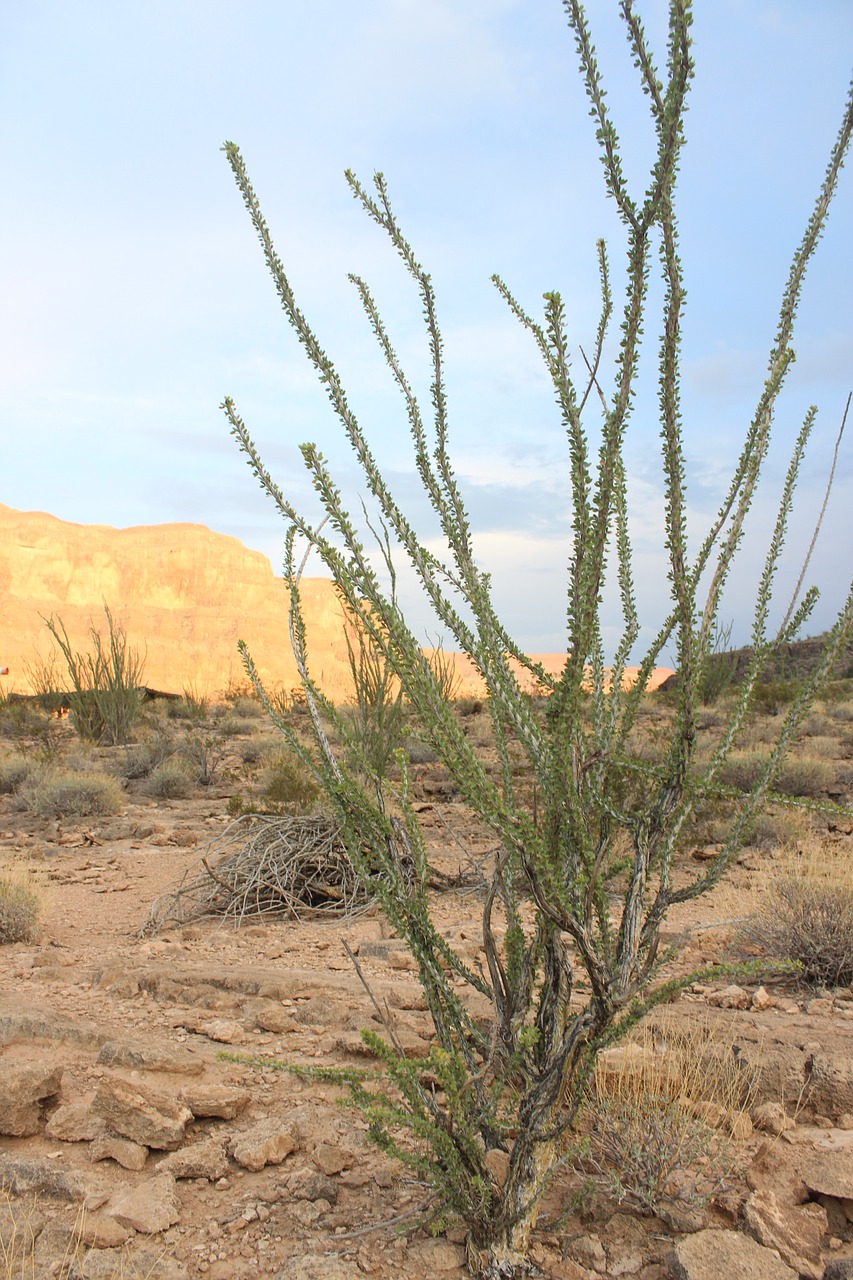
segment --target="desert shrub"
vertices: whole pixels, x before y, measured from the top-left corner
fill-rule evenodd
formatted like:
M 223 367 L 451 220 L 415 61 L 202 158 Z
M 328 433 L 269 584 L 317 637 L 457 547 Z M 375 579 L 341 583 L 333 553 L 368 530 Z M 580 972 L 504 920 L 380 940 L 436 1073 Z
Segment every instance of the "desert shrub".
M 143 699 L 141 691 L 144 662 L 138 651 L 129 645 L 123 628 L 114 618 L 109 608 L 104 605 L 108 632 L 106 641 L 91 623 L 90 628 L 91 649 L 85 653 L 74 650 L 61 619 L 48 619 L 47 626 L 64 659 L 72 687 L 69 697 L 72 720 L 75 728 L 82 738 L 109 745 L 120 745 L 129 741 L 133 725 L 141 711 Z
M 370 627 L 351 615 L 345 630 L 348 658 L 354 691 L 354 701 L 336 719 L 334 727 L 345 744 L 344 748 L 355 767 L 370 776 L 386 777 L 391 773 L 397 751 L 402 748 L 405 729 L 405 716 L 402 687 L 383 649 L 382 633 L 372 634 Z
M 245 765 L 252 766 L 259 764 L 270 751 L 270 739 L 254 738 L 239 743 L 237 749 L 240 758 Z
M 802 691 L 803 686 L 802 681 L 794 679 L 774 679 L 765 681 L 758 685 L 754 692 L 753 705 L 756 711 L 769 716 L 779 716 L 786 707 L 790 706 Z
M 799 826 L 790 816 L 766 812 L 756 816 L 746 829 L 744 842 L 755 849 L 766 851 L 777 849 L 788 849 L 794 846 L 799 838 Z
M 222 766 L 228 751 L 227 745 L 214 735 L 209 734 L 191 733 L 181 746 L 180 755 L 185 760 L 196 783 L 202 786 L 212 785 L 221 772 Z
M 746 937 L 773 956 L 798 962 L 804 983 L 827 987 L 842 986 L 853 982 L 853 871 L 848 854 L 836 846 L 826 846 L 791 859 L 770 886 L 759 911 L 745 929 Z
M 49 714 L 54 714 L 58 712 L 66 697 L 65 682 L 61 677 L 56 654 L 52 653 L 47 659 L 37 654 L 29 661 L 24 661 L 24 668 L 29 686 L 40 708 Z
M 27 780 L 37 767 L 34 761 L 29 757 L 21 755 L 10 755 L 0 760 L 0 794 L 11 794 L 18 790 Z
M 17 878 L 0 869 L 0 945 L 32 941 L 36 935 L 41 903 L 37 894 Z
M 755 1084 L 724 1039 L 713 1032 L 681 1026 L 671 1019 L 641 1032 L 597 1063 L 585 1121 L 588 1134 L 578 1165 L 619 1203 L 627 1203 L 644 1213 L 654 1213 L 663 1202 L 702 1203 L 722 1188 L 738 1162 L 729 1135 L 749 1107 Z
M 120 785 L 114 777 L 98 772 L 83 773 L 59 771 L 47 768 L 34 773 L 19 789 L 18 795 L 28 809 L 41 818 L 75 818 L 112 815 L 120 812 L 124 802 L 124 795 Z
M 827 761 L 810 756 L 788 756 L 780 766 L 774 785 L 776 792 L 794 797 L 812 797 L 824 791 L 835 781 L 835 770 Z M 733 752 L 720 770 L 719 779 L 722 784 L 747 793 L 754 787 L 766 762 L 766 757 L 757 751 Z
M 234 716 L 244 721 L 255 720 L 264 717 L 264 710 L 258 698 L 254 696 L 241 695 L 233 699 L 232 708 Z
M 112 765 L 117 775 L 127 780 L 136 780 L 145 778 L 175 751 L 173 740 L 164 732 L 155 732 L 141 742 L 132 744 L 114 758 Z
M 181 701 L 178 705 L 183 707 L 187 719 L 198 722 L 205 721 L 208 717 L 210 706 L 209 698 L 204 694 L 199 693 L 192 685 L 184 687 Z
M 817 662 L 786 704 L 775 739 L 714 858 L 698 867 L 679 857 L 695 806 L 711 793 L 749 714 L 754 692 L 781 646 L 796 636 L 815 607 L 809 591 L 778 635 L 771 623 L 772 589 L 815 410 L 785 451 L 789 461 L 771 533 L 759 559 L 749 654 L 714 755 L 697 768 L 695 716 L 725 592 L 765 471 L 779 396 L 793 359 L 793 334 L 805 273 L 819 242 L 853 129 L 853 92 L 813 211 L 793 258 L 761 387 L 717 515 L 705 531 L 692 528 L 682 416 L 681 320 L 686 283 L 678 251 L 676 183 L 692 69 L 690 4 L 670 0 L 666 68 L 658 67 L 632 3 L 620 5 L 630 49 L 650 113 L 650 171 L 634 186 L 635 163 L 624 163 L 581 0 L 566 0 L 599 145 L 606 187 L 626 236 L 618 343 L 608 337 L 615 306 L 606 247 L 597 248 L 602 308 L 588 363 L 573 362 L 564 300 L 547 292 L 542 317 L 532 317 L 497 276 L 495 286 L 542 356 L 560 414 L 572 515 L 567 555 L 565 666 L 552 677 L 513 640 L 498 614 L 490 576 L 475 555 L 467 502 L 451 458 L 445 363 L 434 286 L 399 226 L 383 174 L 369 188 L 348 172 L 349 189 L 403 264 L 418 296 L 430 369 L 429 408 L 422 404 L 401 364 L 367 284 L 352 279 L 407 415 L 416 469 L 431 507 L 429 532 L 420 533 L 392 493 L 330 357 L 299 306 L 236 145 L 224 147 L 289 323 L 312 364 L 357 459 L 372 507 L 360 516 L 317 446 L 305 442 L 301 453 L 325 520 L 304 512 L 272 478 L 232 399 L 223 405 L 239 448 L 286 523 L 284 576 L 290 599 L 290 635 L 308 713 L 306 742 L 282 717 L 272 716 L 287 743 L 321 779 L 353 865 L 416 961 L 437 1041 L 426 1061 L 409 1061 L 393 1034 L 363 1033 L 386 1073 L 389 1087 L 350 1081 L 351 1094 L 378 1145 L 407 1163 L 435 1192 L 437 1218 L 458 1215 L 466 1225 L 469 1265 L 489 1280 L 530 1275 L 529 1243 L 547 1181 L 563 1157 L 563 1136 L 576 1118 L 599 1050 L 628 1033 L 642 1013 L 674 993 L 661 977 L 661 928 L 669 913 L 714 888 L 729 870 L 819 689 L 829 676 L 853 629 L 853 584 Z M 299 580 L 310 551 L 327 568 L 355 626 L 355 680 L 362 650 L 376 656 L 390 710 L 403 695 L 458 791 L 496 841 L 481 918 L 483 967 L 473 968 L 444 935 L 430 899 L 427 851 L 402 751 L 398 783 L 389 778 L 386 736 L 375 758 L 329 702 L 311 671 Z M 657 379 L 666 567 L 670 595 L 661 620 L 640 614 L 635 587 L 627 439 L 645 413 L 634 402 L 650 383 L 640 373 L 642 334 L 659 333 Z M 433 614 L 482 676 L 493 736 L 488 750 L 479 751 L 439 688 L 416 631 L 396 600 L 394 554 L 415 572 Z M 672 729 L 655 760 L 626 778 L 625 748 L 652 671 L 672 640 L 680 677 L 671 699 Z M 631 691 L 620 679 L 644 628 L 650 640 Z M 535 713 L 523 689 L 532 680 L 550 694 L 544 718 Z M 622 613 L 615 632 L 603 603 L 611 581 Z M 507 1157 L 497 1178 L 487 1156 L 496 1149 Z M 245 668 L 260 692 L 262 683 L 243 643 Z M 492 1008 L 488 1023 L 471 1011 L 474 1000 Z M 528 762 L 522 786 L 513 767 L 521 754 Z M 435 520 L 440 525 L 443 551 L 436 553 Z M 365 550 L 372 535 L 380 555 Z
M 190 767 L 186 761 L 173 757 L 164 760 L 153 769 L 144 784 L 145 793 L 159 799 L 185 799 L 192 793 L 193 785 Z
M 712 706 L 727 692 L 731 689 L 736 679 L 738 668 L 738 654 L 729 650 L 733 623 L 722 624 L 716 621 L 711 630 L 711 646 L 701 678 L 699 692 L 700 701 L 703 706 Z
M 439 757 L 432 746 L 415 738 L 407 738 L 403 745 L 410 764 L 419 765 L 436 763 Z
M 263 772 L 259 792 L 263 812 L 296 814 L 307 813 L 317 802 L 320 793 L 316 778 L 296 755 L 291 752 L 279 752 L 268 763 Z
M 820 794 L 832 787 L 836 779 L 836 770 L 827 760 L 809 755 L 789 756 L 781 766 L 774 788 L 782 794 L 794 797 L 812 797 Z
M 0 737 L 8 740 L 30 737 L 41 733 L 50 722 L 45 715 L 35 703 L 7 696 L 0 704 Z
M 254 734 L 258 731 L 259 723 L 258 718 L 239 715 L 227 715 L 220 720 L 217 725 L 217 730 L 220 735 L 227 738 Z

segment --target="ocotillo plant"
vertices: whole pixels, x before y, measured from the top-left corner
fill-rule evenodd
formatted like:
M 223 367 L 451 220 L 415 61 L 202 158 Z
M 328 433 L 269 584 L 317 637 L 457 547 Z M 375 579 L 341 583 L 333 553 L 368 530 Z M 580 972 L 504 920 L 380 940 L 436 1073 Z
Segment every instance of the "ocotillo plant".
M 745 723 L 760 675 L 777 639 L 767 628 L 772 587 L 790 517 L 794 487 L 816 411 L 810 411 L 795 443 L 756 595 L 749 663 L 720 742 L 710 759 L 697 760 L 696 727 L 707 661 L 719 631 L 721 594 L 740 546 L 768 453 L 774 410 L 793 357 L 792 334 L 805 274 L 821 234 L 853 127 L 852 98 L 784 291 L 766 376 L 721 508 L 694 553 L 688 548 L 680 353 L 684 284 L 677 237 L 676 184 L 692 64 L 690 0 L 670 0 L 666 70 L 660 75 L 631 0 L 619 6 L 658 142 L 644 192 L 630 190 L 582 4 L 565 0 L 600 149 L 605 183 L 624 225 L 628 248 L 620 343 L 610 374 L 600 369 L 614 306 L 605 246 L 598 246 L 602 301 L 594 354 L 580 378 L 572 371 L 562 297 L 547 293 L 541 322 L 527 313 L 498 276 L 496 289 L 536 344 L 554 386 L 568 446 L 573 522 L 568 558 L 566 662 L 555 679 L 523 653 L 496 614 L 489 578 L 477 564 L 465 499 L 451 462 L 442 342 L 433 285 L 398 224 L 383 175 L 368 189 L 350 171 L 346 180 L 362 208 L 388 238 L 420 296 L 431 369 L 431 428 L 365 281 L 351 277 L 405 407 L 418 472 L 449 549 L 444 561 L 428 548 L 386 484 L 337 372 L 294 298 L 237 146 L 224 148 L 259 239 L 285 314 L 328 395 L 397 555 L 407 557 L 451 643 L 470 657 L 486 686 L 500 769 L 490 771 L 441 695 L 436 675 L 387 583 L 394 566 L 378 572 L 327 462 L 311 443 L 301 449 L 329 528 L 312 523 L 272 479 L 231 399 L 224 406 L 241 450 L 286 522 L 286 577 L 291 596 L 290 633 L 315 733 L 307 749 L 279 717 L 280 727 L 313 768 L 337 812 L 352 856 L 415 957 L 436 1033 L 428 1062 L 411 1065 L 392 1038 L 368 1037 L 390 1080 L 384 1094 L 352 1086 L 376 1140 L 431 1179 L 440 1208 L 466 1223 L 470 1268 L 489 1279 L 527 1275 L 529 1238 L 546 1181 L 560 1158 L 562 1138 L 579 1105 L 596 1055 L 667 991 L 660 976 L 660 930 L 670 908 L 705 893 L 726 874 L 748 825 L 771 792 L 782 758 L 853 622 L 853 587 L 828 637 L 822 660 L 786 713 L 754 787 L 742 798 L 728 839 L 702 871 L 674 873 L 689 819 L 710 792 Z M 336 713 L 311 675 L 300 598 L 300 547 L 306 544 L 325 563 L 347 608 L 389 664 L 432 746 L 470 807 L 501 842 L 483 905 L 483 971 L 476 971 L 440 936 L 429 909 L 426 856 L 401 752 L 399 782 L 364 776 L 325 731 Z M 659 415 L 671 610 L 642 659 L 634 687 L 623 690 L 622 673 L 639 636 L 639 608 L 632 570 L 625 450 L 638 378 L 641 332 L 650 328 L 648 282 L 657 260 L 664 284 L 659 322 Z M 632 786 L 626 745 L 652 670 L 668 643 L 675 643 L 679 676 L 673 735 Z M 611 555 L 619 586 L 624 627 L 607 673 L 600 600 Z M 521 690 L 519 670 L 550 694 L 544 723 Z M 535 807 L 520 795 L 513 766 L 520 752 L 535 783 Z M 780 638 L 791 639 L 814 606 L 811 591 Z M 247 670 L 261 690 L 250 656 L 243 649 Z

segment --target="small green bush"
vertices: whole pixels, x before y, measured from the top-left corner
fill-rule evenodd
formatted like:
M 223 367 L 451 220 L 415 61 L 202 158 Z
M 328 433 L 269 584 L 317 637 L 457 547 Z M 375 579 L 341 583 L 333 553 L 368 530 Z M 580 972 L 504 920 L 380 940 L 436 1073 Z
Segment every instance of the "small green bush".
M 226 745 L 218 738 L 212 735 L 194 732 L 188 736 L 181 749 L 181 756 L 198 785 L 205 786 L 212 785 L 220 773 L 227 751 Z
M 128 780 L 147 778 L 155 769 L 173 753 L 174 745 L 166 733 L 155 733 L 144 741 L 130 746 L 114 760 L 113 765 L 118 775 Z
M 161 762 L 151 773 L 145 782 L 144 789 L 147 794 L 160 799 L 178 799 L 187 798 L 191 793 L 193 784 L 187 763 L 179 759 L 170 758 Z
M 249 717 L 238 715 L 228 715 L 221 720 L 217 727 L 221 736 L 226 737 L 247 736 L 255 734 L 259 728 L 259 720 L 255 717 Z
M 111 815 L 121 811 L 125 799 L 120 784 L 114 777 L 101 773 L 85 773 L 57 772 L 47 769 L 34 774 L 17 792 L 28 809 L 41 818 L 73 818 Z
M 319 789 L 312 774 L 296 755 L 289 752 L 281 752 L 271 759 L 264 772 L 260 793 L 260 797 L 266 806 L 276 812 L 302 813 L 308 811 L 317 801 Z
M 0 794 L 11 794 L 17 791 L 33 773 L 35 766 L 32 760 L 22 755 L 11 755 L 0 761 Z
M 35 936 L 40 907 L 39 899 L 29 888 L 14 879 L 0 874 L 0 945 L 32 941 Z
M 16 739 L 34 736 L 44 730 L 45 725 L 50 723 L 47 718 L 34 702 L 20 701 L 7 697 L 0 704 L 0 738 L 9 739 Z

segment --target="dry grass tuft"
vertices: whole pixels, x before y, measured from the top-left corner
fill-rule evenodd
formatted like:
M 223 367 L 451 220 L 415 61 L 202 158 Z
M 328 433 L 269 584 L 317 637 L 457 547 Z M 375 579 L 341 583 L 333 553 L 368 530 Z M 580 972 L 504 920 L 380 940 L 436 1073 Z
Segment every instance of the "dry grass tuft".
M 798 962 L 805 983 L 828 987 L 842 986 L 853 982 L 853 866 L 849 853 L 840 846 L 815 840 L 794 854 L 789 854 L 765 895 L 759 910 L 744 930 L 747 939 L 777 957 Z
M 626 1203 L 643 1213 L 653 1213 L 662 1202 L 700 1204 L 722 1189 L 739 1162 L 732 1134 L 737 1137 L 756 1086 L 735 1054 L 733 1045 L 719 1029 L 687 1027 L 673 1017 L 646 1023 L 628 1042 L 602 1055 L 597 1064 L 587 1113 L 588 1133 L 579 1168 L 620 1203 Z

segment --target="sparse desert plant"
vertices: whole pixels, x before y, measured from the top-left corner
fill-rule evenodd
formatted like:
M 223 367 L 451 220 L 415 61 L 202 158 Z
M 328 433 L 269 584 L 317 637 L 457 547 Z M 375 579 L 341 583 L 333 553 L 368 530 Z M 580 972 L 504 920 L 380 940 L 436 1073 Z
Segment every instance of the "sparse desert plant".
M 188 762 L 175 757 L 166 758 L 154 768 L 144 782 L 144 789 L 147 794 L 160 799 L 185 799 L 191 794 L 193 786 L 191 767 Z
M 294 752 L 284 751 L 276 754 L 268 763 L 264 769 L 259 792 L 263 812 L 295 814 L 307 813 L 316 805 L 320 792 L 315 776 Z
M 104 604 L 108 633 L 105 641 L 94 625 L 90 624 L 91 649 L 87 652 L 75 651 L 61 619 L 51 617 L 46 624 L 64 659 L 72 686 L 69 698 L 72 718 L 75 728 L 82 738 L 108 745 L 121 745 L 129 741 L 133 725 L 141 710 L 143 698 L 141 692 L 144 662 L 138 651 L 130 646 L 123 628 L 114 618 L 109 607 Z
M 717 1031 L 678 1024 L 674 1019 L 665 1019 L 651 1027 L 647 1025 L 618 1048 L 598 1059 L 584 1121 L 587 1137 L 578 1163 L 581 1169 L 620 1203 L 627 1203 L 644 1213 L 654 1213 L 664 1202 L 703 1203 L 722 1188 L 737 1166 L 738 1156 L 730 1136 L 749 1109 L 756 1083 L 736 1056 L 732 1045 Z
M 37 767 L 32 758 L 21 754 L 12 754 L 0 759 L 0 794 L 11 794 L 17 791 L 28 779 Z
M 391 771 L 396 753 L 403 745 L 405 722 L 402 686 L 380 644 L 359 620 L 351 615 L 345 630 L 348 657 L 354 692 L 354 700 L 336 720 L 336 726 L 355 765 L 369 776 L 385 777 Z
M 41 906 L 41 899 L 32 880 L 18 869 L 0 865 L 0 945 L 32 941 L 36 937 Z
M 717 622 L 712 630 L 711 647 L 701 679 L 700 690 L 700 699 L 703 706 L 713 706 L 733 685 L 738 671 L 738 656 L 729 648 L 734 622 L 729 622 L 724 625 Z
M 220 774 L 228 749 L 226 744 L 213 734 L 196 733 L 189 734 L 181 747 L 180 754 L 187 763 L 198 785 L 211 786 Z
M 259 727 L 259 720 L 253 716 L 249 717 L 234 714 L 230 714 L 223 717 L 216 725 L 217 731 L 222 737 L 228 738 L 251 735 L 257 732 Z
M 24 670 L 31 690 L 38 704 L 43 711 L 50 713 L 58 712 L 66 695 L 58 664 L 56 652 L 45 658 L 37 653 L 31 660 L 24 662 Z
M 41 734 L 49 723 L 45 715 L 35 703 L 28 701 L 18 700 L 12 696 L 7 696 L 0 704 L 0 737 L 8 740 L 27 738 Z
M 796 855 L 789 855 L 764 896 L 761 908 L 745 929 L 745 936 L 773 956 L 797 962 L 803 982 L 818 986 L 835 987 L 853 983 L 853 867 L 848 853 L 842 846 L 818 843 Z
M 439 522 L 448 553 L 442 560 L 390 492 L 333 365 L 296 301 L 237 146 L 224 146 L 288 320 L 320 379 L 362 469 L 372 502 L 394 542 L 394 554 L 407 557 L 453 647 L 468 655 L 484 682 L 499 771 L 495 776 L 442 696 L 433 670 L 394 595 L 393 550 L 386 532 L 377 557 L 367 552 L 360 517 L 354 516 L 321 453 L 311 443 L 301 453 L 331 529 L 298 509 L 272 478 L 230 398 L 224 407 L 240 449 L 287 524 L 284 577 L 290 594 L 290 633 L 314 738 L 303 743 L 284 718 L 272 716 L 288 743 L 322 782 L 347 848 L 369 892 L 413 953 L 435 1030 L 436 1046 L 424 1062 L 410 1062 L 392 1039 L 364 1033 L 392 1087 L 383 1091 L 352 1084 L 353 1099 L 366 1113 L 372 1138 L 415 1169 L 434 1191 L 439 1217 L 458 1214 L 467 1228 L 469 1268 L 490 1280 L 530 1275 L 528 1244 L 548 1178 L 562 1159 L 562 1138 L 578 1114 L 599 1051 L 630 1032 L 642 1014 L 677 988 L 661 979 L 661 927 L 672 907 L 690 902 L 718 884 L 729 870 L 818 691 L 853 630 L 853 585 L 819 659 L 780 715 L 775 738 L 714 857 L 698 868 L 679 860 L 693 813 L 719 785 L 719 773 L 737 744 L 769 661 L 811 614 L 815 592 L 808 592 L 782 636 L 769 628 L 772 588 L 815 411 L 810 411 L 793 445 L 774 524 L 756 584 L 750 654 L 714 752 L 696 762 L 696 718 L 725 588 L 740 547 L 770 447 L 777 402 L 793 359 L 792 335 L 806 271 L 821 236 L 853 129 L 853 95 L 784 291 L 764 381 L 730 483 L 708 531 L 688 538 L 687 457 L 681 423 L 680 348 L 685 278 L 678 252 L 676 182 L 692 73 L 689 0 L 670 0 L 666 71 L 659 71 L 631 0 L 620 5 L 635 66 L 646 96 L 657 148 L 645 182 L 632 191 L 580 0 L 564 0 L 590 102 L 608 191 L 627 237 L 627 275 L 616 364 L 605 375 L 602 367 L 613 308 L 608 257 L 598 246 L 603 306 L 587 373 L 573 373 L 562 297 L 545 294 L 544 319 L 530 317 L 507 287 L 494 280 L 509 309 L 533 338 L 552 381 L 567 443 L 573 536 L 568 544 L 566 665 L 557 677 L 526 656 L 496 614 L 489 574 L 481 569 L 463 493 L 450 457 L 443 343 L 430 274 L 422 268 L 395 218 L 385 177 L 368 187 L 346 175 L 356 200 L 387 237 L 414 282 L 426 327 L 434 427 L 431 430 L 366 283 L 353 279 L 374 334 L 406 409 L 418 473 Z M 335 746 L 341 718 L 312 677 L 299 589 L 304 558 L 299 538 L 323 560 L 349 613 L 396 682 L 459 792 L 499 843 L 483 902 L 483 954 L 487 973 L 471 967 L 446 939 L 430 909 L 428 859 L 402 751 L 395 787 L 363 751 L 357 760 Z M 641 632 L 634 585 L 625 436 L 634 424 L 642 333 L 660 333 L 658 379 L 669 611 L 640 661 L 639 678 L 629 691 L 620 678 Z M 626 746 L 653 669 L 672 637 L 680 678 L 669 703 L 674 719 L 655 763 L 627 759 Z M 604 582 L 618 583 L 624 628 L 606 672 Z M 534 712 L 518 676 L 551 693 L 544 718 Z M 662 315 L 653 325 L 648 285 L 658 262 Z M 475 1015 L 470 1000 L 491 1004 L 491 1026 Z M 245 668 L 272 711 L 244 644 Z M 489 1152 L 501 1151 L 504 1177 L 494 1177 Z M 523 757 L 527 764 L 522 787 L 513 766 Z
M 124 803 L 124 794 L 116 778 L 100 772 L 68 772 L 47 767 L 36 771 L 18 788 L 17 795 L 27 809 L 42 818 L 75 818 L 112 815 L 120 812 Z
M 112 764 L 116 772 L 119 776 L 128 780 L 136 780 L 148 777 L 156 768 L 173 754 L 175 750 L 174 743 L 167 733 L 155 731 L 141 741 L 128 746 L 124 752 L 116 756 Z

